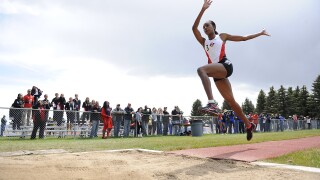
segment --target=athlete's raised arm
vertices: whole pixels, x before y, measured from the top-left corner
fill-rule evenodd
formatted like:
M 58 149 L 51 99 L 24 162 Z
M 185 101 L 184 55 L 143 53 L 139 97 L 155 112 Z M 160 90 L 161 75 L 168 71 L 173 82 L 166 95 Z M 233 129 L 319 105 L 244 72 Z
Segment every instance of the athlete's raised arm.
M 209 8 L 212 2 L 212 0 L 204 0 L 204 3 L 201 10 L 196 19 L 192 27 L 192 30 L 197 40 L 201 45 L 201 46 L 205 46 L 204 45 L 205 38 L 203 37 L 202 36 L 199 30 L 198 29 L 199 24 L 203 14 L 207 8 Z
M 232 35 L 225 33 L 221 33 L 220 36 L 223 41 L 245 41 L 256 38 L 257 37 L 264 35 L 266 36 L 270 36 L 266 31 L 264 28 L 262 31 L 258 33 L 245 36 Z

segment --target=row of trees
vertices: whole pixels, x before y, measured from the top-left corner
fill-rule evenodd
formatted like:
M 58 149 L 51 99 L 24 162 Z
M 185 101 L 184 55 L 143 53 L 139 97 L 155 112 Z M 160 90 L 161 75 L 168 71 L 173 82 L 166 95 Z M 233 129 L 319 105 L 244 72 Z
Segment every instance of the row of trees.
M 312 91 L 310 94 L 306 86 L 302 86 L 301 89 L 298 85 L 295 89 L 291 87 L 285 88 L 282 84 L 278 90 L 277 90 L 272 86 L 267 94 L 262 90 L 260 90 L 257 100 L 256 108 L 251 101 L 247 97 L 242 105 L 243 112 L 247 114 L 252 112 L 259 113 L 267 113 L 280 114 L 286 117 L 291 116 L 294 114 L 305 116 L 315 117 L 320 118 L 320 74 L 316 79 L 312 85 Z M 197 109 L 202 105 L 200 100 L 196 100 L 193 105 L 191 115 L 203 115 Z M 225 100 L 222 105 L 222 109 L 231 109 Z

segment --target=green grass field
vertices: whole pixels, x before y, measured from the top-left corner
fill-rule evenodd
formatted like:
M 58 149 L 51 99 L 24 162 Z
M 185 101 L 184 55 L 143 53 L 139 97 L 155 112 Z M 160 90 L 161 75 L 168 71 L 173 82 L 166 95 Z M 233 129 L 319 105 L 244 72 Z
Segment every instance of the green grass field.
M 320 148 L 316 148 L 312 149 L 300 151 L 299 151 L 285 155 L 275 158 L 266 161 L 270 162 L 283 164 L 296 165 L 312 167 L 320 168 Z
M 99 138 L 93 139 L 85 139 L 69 137 L 63 139 L 59 139 L 55 137 L 51 137 L 39 140 L 21 139 L 14 137 L 9 138 L 5 137 L 0 138 L 0 152 L 8 152 L 22 150 L 33 150 L 56 149 L 62 149 L 73 152 L 107 150 L 118 149 L 141 148 L 146 149 L 166 151 L 186 149 L 210 147 L 225 146 L 254 143 L 269 141 L 274 141 L 292 139 L 315 136 L 320 136 L 320 130 L 306 130 L 304 131 L 276 132 L 272 133 L 255 133 L 252 141 L 248 142 L 245 134 L 224 135 L 210 134 L 199 137 L 183 136 L 152 136 L 141 138 L 117 138 L 103 139 Z

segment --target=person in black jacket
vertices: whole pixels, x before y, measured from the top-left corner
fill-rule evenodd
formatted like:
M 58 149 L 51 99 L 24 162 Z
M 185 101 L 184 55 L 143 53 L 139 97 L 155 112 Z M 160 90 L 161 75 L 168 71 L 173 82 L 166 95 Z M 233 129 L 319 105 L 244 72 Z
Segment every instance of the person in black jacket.
M 91 112 L 91 120 L 92 126 L 90 136 L 90 138 L 97 137 L 98 137 L 97 134 L 99 128 L 101 112 L 101 107 L 100 109 L 99 103 L 97 100 L 93 106 L 92 105 Z
M 169 123 L 169 119 L 170 115 L 168 111 L 167 112 L 167 107 L 164 107 L 163 114 L 163 135 L 166 136 L 168 135 Z
M 148 130 L 149 132 L 149 122 L 151 113 L 151 109 L 147 107 L 149 106 L 145 105 L 145 107 L 143 111 L 142 112 L 142 126 L 143 136 L 147 136 L 149 134 Z
M 45 109 L 49 110 L 47 111 L 46 120 L 47 121 L 49 117 L 49 111 L 51 107 L 51 104 L 48 98 L 48 96 L 47 94 L 44 95 L 44 99 L 42 100 L 43 104 L 45 107 Z
M 75 109 L 74 101 L 73 101 L 72 97 L 70 97 L 68 102 L 66 103 L 65 108 L 67 116 L 67 130 L 71 130 L 72 129 L 72 125 L 73 125 L 75 121 L 74 122 L 75 118 L 75 114 L 76 112 L 74 111 Z
M 132 114 L 136 114 L 135 113 L 129 102 L 127 106 L 124 110 L 125 111 L 124 118 L 124 137 L 128 137 L 129 135 L 130 130 L 130 126 L 132 119 Z
M 84 111 L 82 115 L 82 120 L 81 124 L 83 125 L 86 121 L 86 120 L 90 120 L 90 113 L 86 111 L 91 111 L 92 105 L 90 101 L 89 97 L 86 97 L 86 99 L 83 103 L 82 108 L 84 108 L 85 113 Z
M 34 96 L 34 103 L 33 101 L 34 105 L 38 102 L 38 100 L 41 96 L 43 91 L 38 88 L 39 87 L 33 86 L 31 90 L 31 95 Z
M 48 109 L 46 109 L 44 103 L 43 105 L 43 101 L 38 101 L 33 107 L 33 117 L 34 127 L 31 135 L 31 139 L 35 139 L 36 137 L 37 130 L 40 129 L 39 134 L 39 138 L 42 139 L 44 138 L 44 132 L 46 125 L 46 118 L 48 111 Z
M 12 129 L 15 130 L 17 129 L 20 130 L 20 126 L 22 122 L 23 109 L 20 108 L 24 108 L 24 103 L 23 96 L 20 92 L 20 95 L 19 93 L 16 100 L 15 98 L 13 105 L 12 103 L 12 108 L 14 109 L 10 109 L 10 113 L 12 118 L 13 118 L 13 124 Z
M 82 100 L 78 99 L 78 94 L 75 94 L 75 99 L 73 99 L 75 109 L 73 110 L 78 112 L 75 113 L 75 119 L 77 122 L 77 124 L 80 124 L 80 113 L 79 113 L 81 106 L 81 101 Z

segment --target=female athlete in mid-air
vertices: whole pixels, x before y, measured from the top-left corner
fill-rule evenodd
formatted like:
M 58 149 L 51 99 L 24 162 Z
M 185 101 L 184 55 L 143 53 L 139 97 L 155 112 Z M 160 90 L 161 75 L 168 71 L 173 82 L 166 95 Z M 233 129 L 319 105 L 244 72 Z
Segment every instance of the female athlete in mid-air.
M 269 34 L 264 30 L 258 33 L 246 36 L 239 36 L 231 35 L 224 33 L 218 34 L 215 23 L 211 20 L 206 22 L 203 26 L 203 30 L 208 37 L 208 40 L 203 37 L 198 29 L 199 23 L 206 9 L 210 7 L 212 0 L 204 0 L 204 3 L 200 12 L 196 19 L 192 28 L 194 34 L 197 40 L 203 47 L 205 51 L 208 58 L 208 64 L 198 68 L 197 70 L 208 98 L 208 102 L 207 106 L 202 108 L 201 110 L 207 113 L 212 114 L 216 114 L 220 111 L 217 103 L 214 99 L 212 94 L 211 83 L 209 77 L 213 77 L 216 86 L 220 93 L 227 102 L 232 109 L 239 118 L 243 120 L 246 126 L 247 130 L 247 140 L 252 140 L 252 132 L 254 128 L 255 130 L 255 125 L 249 122 L 245 115 L 243 113 L 241 108 L 234 98 L 230 82 L 229 83 L 228 77 L 233 73 L 233 67 L 231 61 L 227 59 L 225 52 L 225 45 L 226 41 L 244 41 L 248 40 L 264 35 L 269 36 Z

